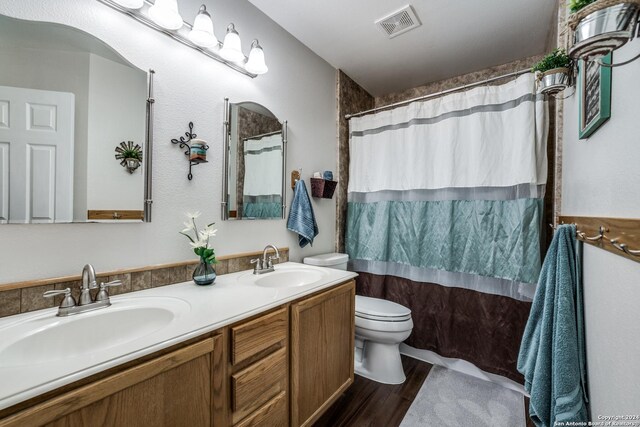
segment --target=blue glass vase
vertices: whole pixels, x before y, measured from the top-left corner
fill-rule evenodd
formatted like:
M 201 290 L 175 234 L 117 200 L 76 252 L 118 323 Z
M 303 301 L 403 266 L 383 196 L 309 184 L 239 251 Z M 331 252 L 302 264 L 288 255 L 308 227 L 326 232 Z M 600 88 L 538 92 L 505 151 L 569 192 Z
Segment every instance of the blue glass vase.
M 199 263 L 194 270 L 192 277 L 194 282 L 198 285 L 203 286 L 213 284 L 217 276 L 214 268 L 212 264 L 207 263 L 202 257 Z

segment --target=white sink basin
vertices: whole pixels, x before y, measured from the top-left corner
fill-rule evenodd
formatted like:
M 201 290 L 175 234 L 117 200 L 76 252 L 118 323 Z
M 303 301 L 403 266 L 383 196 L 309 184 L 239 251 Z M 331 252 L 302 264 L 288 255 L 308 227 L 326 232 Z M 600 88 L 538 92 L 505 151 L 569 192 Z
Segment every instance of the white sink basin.
M 317 282 L 327 275 L 327 273 L 320 270 L 308 268 L 288 268 L 266 273 L 255 280 L 255 284 L 259 286 L 274 288 L 282 288 L 303 286 Z
M 185 300 L 169 297 L 139 297 L 114 300 L 110 307 L 67 317 L 57 317 L 52 313 L 40 314 L 9 325 L 0 330 L 0 366 L 6 367 L 31 365 L 79 356 L 90 357 L 94 353 L 119 345 L 133 341 L 154 333 L 166 327 L 190 310 L 190 306 Z

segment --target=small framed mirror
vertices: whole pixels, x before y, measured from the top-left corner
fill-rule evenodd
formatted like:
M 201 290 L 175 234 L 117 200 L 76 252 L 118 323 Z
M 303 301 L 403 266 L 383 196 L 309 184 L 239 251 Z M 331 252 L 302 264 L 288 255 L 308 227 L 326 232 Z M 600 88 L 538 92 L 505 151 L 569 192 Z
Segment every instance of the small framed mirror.
M 100 39 L 76 28 L 60 24 L 22 20 L 0 15 L 0 145 L 0 224 L 70 223 L 81 222 L 134 222 L 151 220 L 151 144 L 153 103 L 152 86 L 153 73 L 138 69 Z
M 285 181 L 287 134 L 287 122 L 279 120 L 268 108 L 253 102 L 230 103 L 225 98 L 225 140 L 222 213 L 222 220 L 284 219 L 285 215 Z

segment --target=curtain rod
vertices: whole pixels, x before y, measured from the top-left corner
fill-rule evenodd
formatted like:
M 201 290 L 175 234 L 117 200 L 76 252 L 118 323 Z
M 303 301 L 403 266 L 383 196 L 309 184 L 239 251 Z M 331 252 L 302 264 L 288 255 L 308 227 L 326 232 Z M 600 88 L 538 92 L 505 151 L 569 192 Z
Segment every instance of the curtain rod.
M 243 141 L 252 140 L 258 140 L 268 136 L 276 135 L 277 134 L 282 133 L 282 130 L 277 130 L 279 131 L 275 131 L 261 134 L 254 136 L 243 138 Z
M 346 114 L 345 117 L 348 121 L 351 117 L 355 117 L 370 113 L 403 105 L 413 102 L 423 100 L 440 97 L 440 96 L 459 91 L 478 86 L 481 86 L 494 81 L 506 78 L 517 76 L 531 72 L 531 68 L 517 71 L 494 77 L 477 82 L 471 83 L 457 87 L 434 93 L 387 105 L 370 109 L 352 114 Z

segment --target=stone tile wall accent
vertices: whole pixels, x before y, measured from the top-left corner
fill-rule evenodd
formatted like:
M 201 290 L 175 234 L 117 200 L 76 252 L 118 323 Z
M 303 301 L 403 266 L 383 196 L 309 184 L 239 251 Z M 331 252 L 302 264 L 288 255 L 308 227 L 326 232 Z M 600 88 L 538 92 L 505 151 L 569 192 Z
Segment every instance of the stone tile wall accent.
M 356 83 L 341 70 L 337 70 L 336 80 L 338 137 L 338 185 L 336 193 L 336 252 L 344 252 L 344 237 L 346 220 L 347 202 L 347 189 L 349 177 L 349 128 L 348 121 L 345 117 L 346 114 L 351 114 L 370 109 L 374 107 L 374 97 Z
M 401 92 L 384 95 L 375 98 L 375 106 L 379 107 L 446 90 L 462 86 L 520 70 L 531 68 L 537 62 L 545 55 L 536 55 L 511 62 L 470 73 L 431 83 Z M 499 80 L 490 84 L 501 84 L 506 81 Z
M 0 285 L 0 317 L 2 317 L 54 307 L 60 304 L 62 297 L 48 298 L 42 298 L 43 293 L 49 290 L 71 288 L 74 298 L 78 299 L 82 282 L 80 276 L 36 280 L 31 282 L 10 283 Z M 118 280 L 123 282 L 122 286 L 111 288 L 110 294 L 115 295 L 174 284 L 192 280 L 192 274 L 198 262 L 192 261 L 104 273 L 97 272 L 97 283 Z M 219 257 L 215 268 L 218 275 L 253 269 L 250 260 L 262 254 L 262 251 L 253 253 Z M 285 262 L 289 260 L 289 252 L 288 248 L 279 249 L 281 257 L 279 262 Z M 94 297 L 97 290 L 94 290 Z

